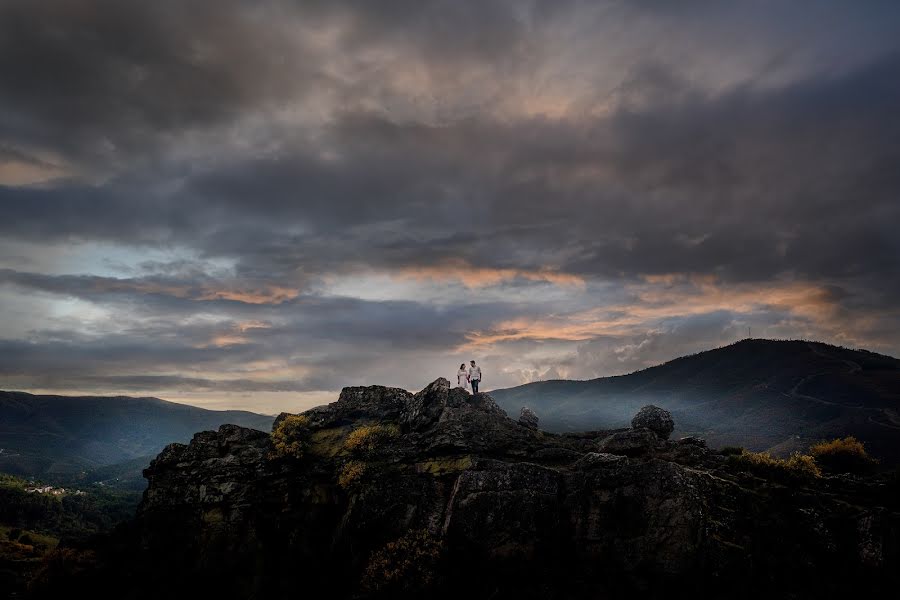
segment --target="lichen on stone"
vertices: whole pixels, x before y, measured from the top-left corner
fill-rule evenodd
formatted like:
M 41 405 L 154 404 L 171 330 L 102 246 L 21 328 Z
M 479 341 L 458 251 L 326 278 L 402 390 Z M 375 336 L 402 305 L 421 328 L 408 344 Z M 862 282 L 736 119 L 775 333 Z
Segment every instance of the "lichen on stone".
M 416 471 L 420 473 L 426 473 L 436 475 L 461 471 L 472 467 L 474 463 L 471 456 L 464 456 L 460 457 L 453 457 L 437 458 L 416 463 Z
M 338 478 L 338 484 L 343 488 L 348 489 L 359 483 L 367 470 L 367 466 L 365 462 L 353 460 L 345 463 L 340 472 Z

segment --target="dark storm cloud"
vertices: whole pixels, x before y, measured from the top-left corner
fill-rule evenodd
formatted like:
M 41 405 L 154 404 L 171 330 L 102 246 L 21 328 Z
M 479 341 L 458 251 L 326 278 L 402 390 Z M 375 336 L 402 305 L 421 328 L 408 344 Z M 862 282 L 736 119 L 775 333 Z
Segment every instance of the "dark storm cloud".
M 299 92 L 297 86 L 315 83 L 311 75 L 298 73 L 303 64 L 297 50 L 278 30 L 252 17 L 253 9 L 242 2 L 218 2 L 214 10 L 206 2 L 149 2 L 110 0 L 88 0 L 37 2 L 13 0 L 0 5 L 0 134 L 27 145 L 44 146 L 79 160 L 119 160 L 130 155 L 146 155 L 157 150 L 167 134 L 233 119 L 270 98 Z M 290 56 L 293 77 L 282 77 L 285 58 Z
M 900 101 L 900 60 L 895 57 L 837 80 L 806 82 L 770 93 L 742 90 L 711 99 L 695 97 L 671 106 L 668 91 L 654 93 L 649 106 L 638 112 L 623 109 L 610 120 L 551 122 L 536 120 L 508 123 L 468 120 L 445 126 L 396 124 L 370 115 L 345 115 L 329 133 L 342 158 L 334 162 L 317 159 L 302 148 L 290 148 L 275 158 L 237 162 L 189 176 L 177 195 L 149 192 L 144 180 L 116 181 L 99 188 L 79 186 L 56 189 L 4 189 L 0 199 L 8 216 L 6 231 L 20 235 L 77 235 L 147 240 L 192 238 L 212 253 L 266 262 L 278 259 L 313 270 L 363 262 L 373 266 L 416 265 L 455 256 L 499 267 L 535 268 L 545 257 L 526 251 L 533 247 L 568 248 L 558 267 L 582 274 L 693 272 L 716 272 L 726 277 L 763 278 L 789 268 L 813 277 L 897 269 L 897 243 L 889 224 L 898 217 L 900 119 L 894 108 Z M 446 224 L 470 225 L 469 231 L 447 236 Z M 286 233 L 282 223 L 304 226 L 310 233 Z M 351 259 L 364 248 L 368 251 L 361 262 Z M 488 252 L 499 244 L 505 252 Z
M 900 252 L 891 224 L 900 218 L 900 170 L 900 118 L 895 108 L 900 102 L 900 58 L 894 56 L 859 72 L 832 80 L 808 82 L 770 92 L 737 90 L 719 98 L 697 97 L 671 104 L 669 87 L 656 92 L 640 112 L 623 109 L 609 120 L 552 122 L 533 120 L 505 124 L 470 120 L 447 126 L 400 125 L 370 116 L 351 116 L 340 122 L 333 132 L 345 160 L 323 166 L 298 153 L 262 164 L 254 163 L 202 175 L 191 192 L 212 204 L 229 203 L 237 215 L 304 221 L 327 235 L 357 224 L 361 231 L 340 237 L 344 251 L 329 246 L 334 238 L 286 240 L 284 244 L 344 263 L 359 246 L 373 250 L 365 259 L 376 266 L 403 266 L 457 256 L 493 266 L 539 267 L 549 258 L 529 248 L 565 249 L 556 266 L 581 274 L 712 272 L 729 279 L 764 279 L 788 269 L 810 278 L 896 273 Z M 401 232 L 366 236 L 366 224 L 397 222 Z M 471 227 L 463 236 L 446 236 L 446 224 L 455 220 Z M 283 257 L 283 247 L 275 242 L 269 249 Z M 251 205 L 246 198 L 266 199 Z
M 355 81 L 336 77 L 325 68 L 323 52 L 315 35 L 339 26 L 341 50 L 351 56 L 383 42 L 418 54 L 434 65 L 476 61 L 513 50 L 528 31 L 519 10 L 502 2 L 426 2 L 352 3 L 270 1 L 259 3 L 225 0 L 212 5 L 202 0 L 142 2 L 137 0 L 51 0 L 44 2 L 13 0 L 0 7 L 0 135 L 24 146 L 53 151 L 76 162 L 108 167 L 108 161 L 121 166 L 136 158 L 160 159 L 168 146 L 185 132 L 227 124 L 256 112 L 279 108 L 305 97 L 311 90 L 328 89 L 340 95 L 338 103 L 349 102 L 379 74 L 369 74 Z M 539 16 L 549 10 L 532 7 L 526 13 Z
M 41 291 L 90 300 L 102 300 L 106 297 L 127 297 L 141 296 L 149 302 L 155 301 L 168 303 L 168 308 L 175 308 L 181 301 L 218 302 L 228 307 L 233 304 L 268 305 L 277 305 L 295 298 L 300 294 L 299 290 L 266 287 L 266 282 L 247 282 L 223 281 L 202 272 L 181 273 L 179 277 L 165 276 L 150 276 L 135 278 L 116 278 L 87 275 L 50 275 L 14 271 L 10 269 L 0 269 L 0 285 L 6 283 Z

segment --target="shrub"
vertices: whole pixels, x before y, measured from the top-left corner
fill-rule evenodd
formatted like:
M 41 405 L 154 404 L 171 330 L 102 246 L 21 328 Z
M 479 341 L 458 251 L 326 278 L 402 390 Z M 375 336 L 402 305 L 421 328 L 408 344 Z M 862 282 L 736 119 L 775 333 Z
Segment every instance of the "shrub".
M 827 471 L 844 473 L 849 472 L 859 472 L 868 470 L 878 462 L 869 456 L 865 449 L 864 444 L 851 435 L 847 437 L 835 439 L 827 442 L 824 441 L 813 445 L 810 449 L 810 453 L 817 463 Z
M 744 450 L 740 455 L 732 455 L 730 459 L 755 471 L 768 475 L 783 475 L 805 477 L 819 477 L 822 473 L 811 456 L 798 453 L 794 453 L 787 459 L 776 458 L 765 452 L 757 453 Z
M 794 452 L 784 463 L 785 467 L 789 472 L 810 477 L 821 477 L 821 471 L 812 456 L 798 452 Z
M 360 461 L 348 461 L 343 467 L 338 478 L 338 482 L 341 487 L 347 489 L 359 482 L 366 471 L 366 464 Z
M 720 454 L 726 456 L 739 455 L 743 454 L 746 450 L 742 447 L 736 446 L 723 446 L 719 451 Z
M 388 425 L 382 425 L 361 426 L 350 433 L 344 443 L 344 450 L 351 452 L 358 452 L 363 453 L 372 451 L 387 442 L 397 438 L 400 432 L 398 427 L 392 424 Z
M 274 447 L 274 457 L 288 457 L 301 458 L 303 454 L 304 442 L 308 430 L 307 428 L 309 421 L 307 417 L 303 415 L 287 415 L 272 431 L 271 436 Z
M 371 556 L 363 577 L 363 585 L 366 589 L 393 597 L 404 595 L 419 595 L 435 586 L 440 561 L 443 551 L 443 542 L 425 529 L 409 531 L 396 541 L 390 542 Z

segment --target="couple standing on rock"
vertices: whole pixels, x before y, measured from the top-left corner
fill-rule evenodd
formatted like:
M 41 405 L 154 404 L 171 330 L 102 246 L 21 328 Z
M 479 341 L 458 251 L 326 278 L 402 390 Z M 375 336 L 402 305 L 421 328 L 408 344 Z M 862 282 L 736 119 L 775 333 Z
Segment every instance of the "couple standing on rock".
M 467 370 L 464 362 L 460 366 L 457 374 L 458 380 L 458 386 L 465 389 L 467 387 L 467 383 L 471 385 L 473 393 L 478 393 L 478 389 L 482 376 L 480 367 L 476 365 L 475 361 L 471 360 L 469 369 Z

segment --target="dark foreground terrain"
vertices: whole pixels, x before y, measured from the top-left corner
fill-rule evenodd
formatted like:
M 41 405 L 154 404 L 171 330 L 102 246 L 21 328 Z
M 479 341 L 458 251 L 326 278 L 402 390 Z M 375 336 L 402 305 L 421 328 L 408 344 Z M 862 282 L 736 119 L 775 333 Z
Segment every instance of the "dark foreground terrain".
M 145 471 L 150 483 L 134 521 L 92 544 L 57 552 L 33 586 L 36 597 L 85 592 L 91 597 L 144 598 L 299 598 L 303 597 L 590 598 L 631 597 L 790 598 L 891 597 L 897 591 L 900 550 L 900 486 L 893 475 L 819 476 L 799 470 L 759 466 L 712 451 L 700 439 L 669 440 L 665 420 L 646 420 L 647 428 L 563 435 L 543 433 L 527 413 L 518 422 L 507 417 L 488 395 L 471 396 L 441 378 L 417 394 L 384 387 L 346 388 L 337 402 L 296 416 L 280 415 L 272 434 L 230 425 L 196 435 L 189 445 L 170 444 Z
M 86 484 L 55 484 L 45 481 L 38 482 L 0 473 L 0 598 L 21 596 L 26 590 L 29 581 L 45 567 L 46 562 L 62 541 L 62 546 L 89 543 L 92 536 L 109 531 L 116 525 L 133 517 L 144 486 L 139 490 L 100 482 Z

